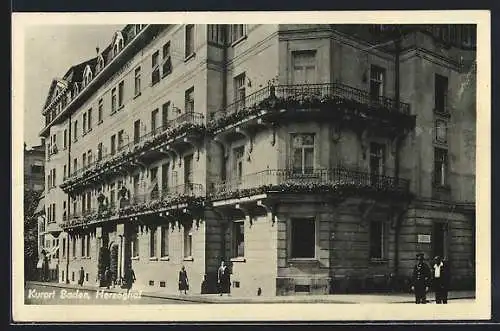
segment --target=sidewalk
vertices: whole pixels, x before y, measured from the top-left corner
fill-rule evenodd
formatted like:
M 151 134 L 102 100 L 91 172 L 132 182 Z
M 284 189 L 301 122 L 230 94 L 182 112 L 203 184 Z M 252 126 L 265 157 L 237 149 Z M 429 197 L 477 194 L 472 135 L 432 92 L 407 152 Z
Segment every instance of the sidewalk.
M 228 304 L 243 303 L 338 303 L 345 304 L 368 303 L 414 303 L 414 295 L 409 293 L 392 293 L 370 294 L 343 294 L 321 295 L 280 296 L 272 297 L 248 297 L 220 296 L 216 294 L 193 295 L 189 295 L 170 294 L 161 292 L 143 291 L 141 296 L 156 298 L 162 298 L 172 300 L 186 301 L 196 303 L 224 303 Z M 114 288 L 107 289 L 94 286 L 77 286 L 73 284 L 50 283 L 38 282 L 26 282 L 29 284 L 51 287 L 77 289 L 91 291 L 105 290 L 106 292 L 117 293 L 123 293 L 127 291 L 120 288 Z M 468 299 L 474 299 L 475 295 L 474 291 L 450 291 L 447 300 Z M 427 300 L 431 303 L 434 302 L 434 293 L 430 293 Z M 140 289 L 132 289 L 133 293 Z

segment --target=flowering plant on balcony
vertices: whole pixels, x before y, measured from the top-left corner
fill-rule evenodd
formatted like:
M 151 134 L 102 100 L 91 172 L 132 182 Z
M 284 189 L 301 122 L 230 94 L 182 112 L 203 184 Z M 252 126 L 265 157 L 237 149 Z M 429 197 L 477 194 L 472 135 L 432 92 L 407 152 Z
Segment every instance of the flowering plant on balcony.
M 129 205 L 125 206 L 119 210 L 119 216 L 126 216 L 141 213 L 150 213 L 176 205 L 181 204 L 187 204 L 191 208 L 197 208 L 203 205 L 204 197 L 196 197 L 189 195 L 181 195 L 177 196 L 173 196 L 166 199 L 162 199 L 152 200 L 144 203 L 133 205 Z

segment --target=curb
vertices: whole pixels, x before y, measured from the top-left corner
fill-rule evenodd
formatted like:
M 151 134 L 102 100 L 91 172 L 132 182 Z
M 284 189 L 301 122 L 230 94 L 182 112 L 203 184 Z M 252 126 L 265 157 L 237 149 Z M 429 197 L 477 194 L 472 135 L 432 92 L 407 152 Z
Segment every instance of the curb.
M 319 299 L 313 302 L 303 301 L 294 301 L 294 299 L 279 299 L 267 300 L 264 298 L 260 300 L 245 299 L 245 298 L 230 300 L 212 298 L 194 297 L 183 297 L 164 294 L 159 294 L 143 291 L 141 296 L 152 298 L 156 298 L 179 301 L 209 304 L 245 304 L 294 303 L 302 304 L 305 303 L 321 303 L 344 304 L 358 304 L 363 302 L 341 300 Z M 26 283 L 28 283 L 40 286 L 63 288 L 76 290 L 77 289 L 87 290 L 96 292 L 102 290 L 113 293 L 126 293 L 126 290 L 117 288 L 112 288 L 108 289 L 104 288 L 89 286 L 81 286 L 81 287 L 72 285 L 57 283 L 50 283 L 31 281 Z M 448 298 L 448 301 L 464 299 L 475 299 L 475 296 L 467 295 L 456 297 Z M 400 300 L 385 302 L 391 304 L 414 303 L 414 300 L 408 300 Z M 429 299 L 427 304 L 435 303 L 435 299 Z

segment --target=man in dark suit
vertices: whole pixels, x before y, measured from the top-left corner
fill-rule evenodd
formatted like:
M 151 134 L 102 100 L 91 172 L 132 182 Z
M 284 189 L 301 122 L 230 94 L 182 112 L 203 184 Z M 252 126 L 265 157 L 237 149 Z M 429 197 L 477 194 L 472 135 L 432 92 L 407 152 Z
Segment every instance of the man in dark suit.
M 426 293 L 429 289 L 429 285 L 431 274 L 429 266 L 425 263 L 424 258 L 424 254 L 420 253 L 417 256 L 417 263 L 414 268 L 412 278 L 412 289 L 415 294 L 415 300 L 416 304 L 426 304 Z
M 436 304 L 447 304 L 448 291 L 449 281 L 450 276 L 447 264 L 440 256 L 436 256 L 433 263 L 432 268 L 432 283 L 435 294 Z
M 82 266 L 80 270 L 79 271 L 79 278 L 78 283 L 80 286 L 84 286 L 83 285 L 85 278 L 85 274 L 83 266 Z

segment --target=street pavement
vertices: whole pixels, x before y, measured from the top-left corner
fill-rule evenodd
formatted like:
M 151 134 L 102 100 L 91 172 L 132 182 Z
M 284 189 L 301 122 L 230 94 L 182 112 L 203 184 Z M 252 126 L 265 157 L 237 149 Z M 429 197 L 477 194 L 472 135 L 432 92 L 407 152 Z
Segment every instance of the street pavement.
M 250 297 L 221 296 L 213 294 L 193 295 L 168 294 L 161 292 L 141 291 L 133 288 L 127 296 L 126 290 L 118 288 L 110 289 L 104 289 L 93 286 L 76 286 L 72 284 L 68 284 L 33 282 L 27 282 L 25 289 L 25 304 L 166 304 L 223 303 L 231 304 L 238 303 L 337 303 L 341 304 L 372 303 L 414 303 L 414 296 L 410 293 L 355 294 L 309 295 L 264 297 L 260 296 Z M 473 291 L 450 291 L 448 304 L 457 303 L 469 303 L 474 301 L 475 295 Z M 429 293 L 428 298 L 429 303 L 434 303 L 434 293 Z

